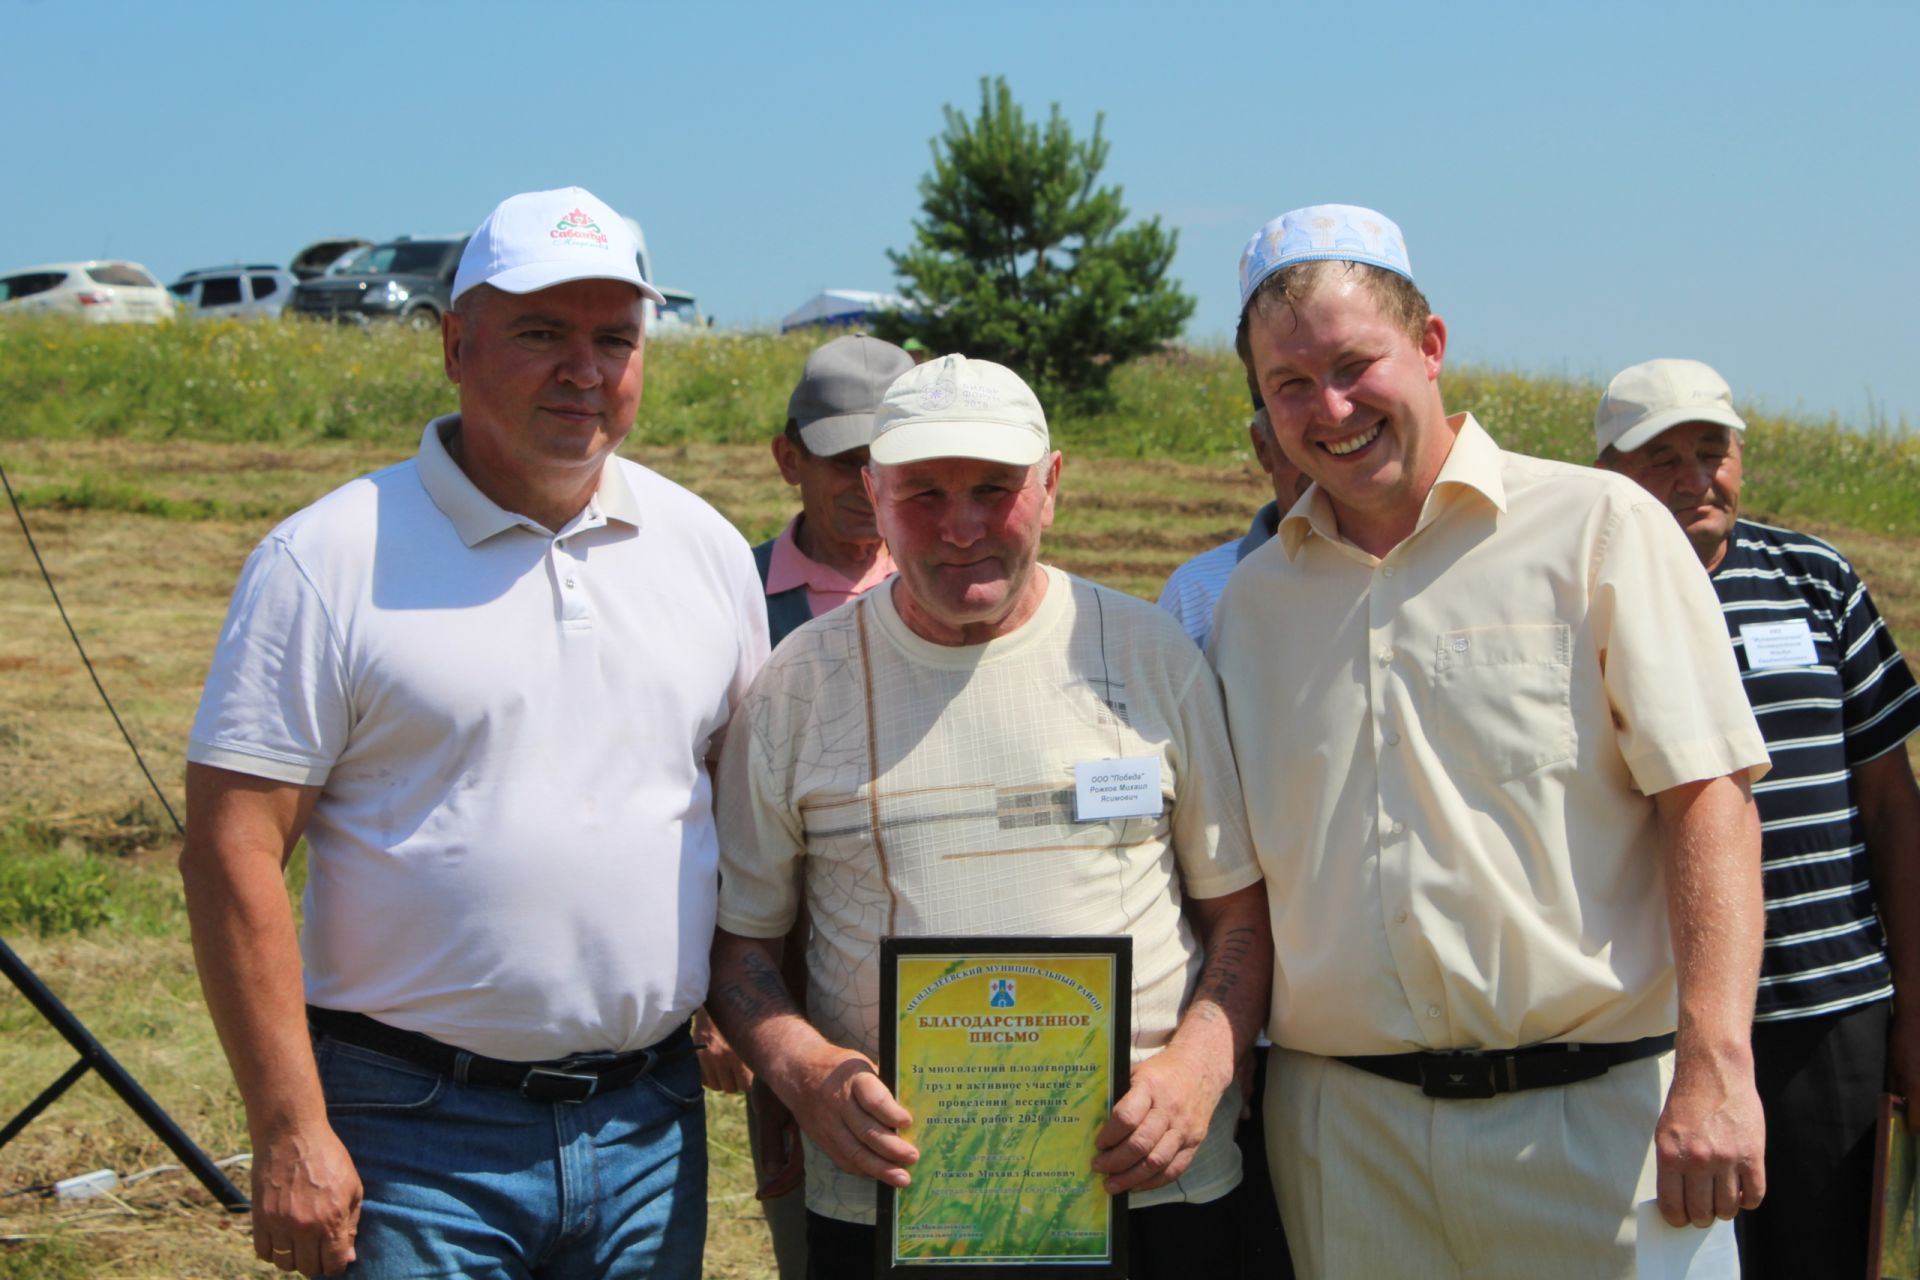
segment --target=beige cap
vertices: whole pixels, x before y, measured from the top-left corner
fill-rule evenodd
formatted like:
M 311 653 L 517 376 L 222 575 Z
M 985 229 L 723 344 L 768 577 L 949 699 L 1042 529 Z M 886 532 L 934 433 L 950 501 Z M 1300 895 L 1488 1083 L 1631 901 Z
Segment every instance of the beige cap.
M 1683 423 L 1699 421 L 1721 424 L 1736 432 L 1744 432 L 1747 424 L 1733 408 L 1731 388 L 1715 370 L 1701 362 L 1688 359 L 1664 358 L 1639 363 L 1612 378 L 1594 416 L 1596 458 L 1610 446 L 1622 453 L 1638 449 L 1670 428 Z
M 912 368 L 893 382 L 884 396 L 874 426 L 869 455 L 874 462 L 887 465 L 947 457 L 970 458 L 1028 467 L 1045 459 L 1051 449 L 1046 417 L 1035 395 L 1022 379 L 1001 365 L 953 353 Z

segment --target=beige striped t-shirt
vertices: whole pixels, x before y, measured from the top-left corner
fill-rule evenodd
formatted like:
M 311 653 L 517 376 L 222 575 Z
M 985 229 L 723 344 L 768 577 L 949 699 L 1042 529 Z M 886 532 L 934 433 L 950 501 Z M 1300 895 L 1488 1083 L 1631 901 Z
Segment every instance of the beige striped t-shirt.
M 718 923 L 743 937 L 780 937 L 791 927 L 803 890 L 814 927 L 807 951 L 807 1015 L 832 1042 L 876 1054 L 880 940 L 884 935 L 1132 934 L 1134 949 L 1133 1058 L 1136 1063 L 1166 1045 L 1203 966 L 1202 952 L 1180 909 L 1182 897 L 1217 898 L 1259 881 L 1215 680 L 1200 653 L 1171 618 L 1148 603 L 1047 568 L 1049 590 L 1034 617 L 1011 635 L 977 646 L 937 646 L 910 632 L 885 586 L 796 630 L 762 671 L 730 727 L 718 781 L 722 880 Z M 1161 815 L 1079 822 L 1073 810 L 1076 762 L 1149 755 L 1160 758 Z M 1203 1147 L 1179 1183 L 1131 1198 L 1132 1206 L 1215 1199 L 1238 1183 L 1240 1162 L 1231 1135 L 1239 1100 L 1230 1089 Z M 808 1148 L 808 1208 L 843 1221 L 873 1222 L 874 1183 L 842 1172 Z

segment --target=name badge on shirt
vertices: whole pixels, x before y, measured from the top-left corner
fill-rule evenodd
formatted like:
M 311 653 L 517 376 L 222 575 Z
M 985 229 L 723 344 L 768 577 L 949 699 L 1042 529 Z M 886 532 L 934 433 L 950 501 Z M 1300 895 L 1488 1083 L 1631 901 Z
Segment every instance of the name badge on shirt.
M 1076 820 L 1083 822 L 1117 818 L 1159 816 L 1163 810 L 1159 756 L 1151 756 L 1076 762 Z
M 1741 625 L 1740 629 L 1750 670 L 1817 665 L 1818 659 L 1809 624 L 1801 618 L 1785 622 Z

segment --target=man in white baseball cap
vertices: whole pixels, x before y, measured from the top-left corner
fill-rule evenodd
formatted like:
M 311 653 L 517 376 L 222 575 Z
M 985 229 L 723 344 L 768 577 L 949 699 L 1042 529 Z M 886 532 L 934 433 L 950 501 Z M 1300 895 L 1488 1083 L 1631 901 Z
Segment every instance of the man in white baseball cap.
M 1264 890 L 1253 867 L 1216 688 L 1201 654 L 1162 610 L 1039 563 L 1040 537 L 1051 523 L 1061 467 L 1042 408 L 1022 379 L 999 365 L 950 354 L 908 371 L 886 391 L 870 443 L 869 494 L 898 572 L 889 584 L 802 626 L 786 639 L 743 703 L 722 757 L 722 894 L 710 1009 L 750 1065 L 793 1111 L 805 1134 L 811 1274 L 855 1279 L 875 1273 L 875 1180 L 905 1187 L 919 1152 L 899 1132 L 913 1120 L 875 1073 L 879 939 L 890 934 L 1132 934 L 1134 947 L 1133 1082 L 1089 1147 L 1088 1184 L 1130 1193 L 1130 1276 L 1237 1275 L 1235 1061 L 1250 1047 L 1268 972 Z M 1136 770 L 1143 796 L 1107 812 L 1080 813 L 1074 801 L 1077 764 Z M 801 1015 L 780 979 L 783 944 L 804 895 L 811 914 L 806 1011 Z
M 253 1143 L 254 1249 L 283 1270 L 374 1277 L 437 1275 L 697 1277 L 705 1237 L 705 1150 L 700 1078 L 686 1022 L 706 992 L 717 852 L 707 761 L 768 647 L 758 582 L 746 543 L 707 503 L 614 452 L 632 427 L 642 390 L 646 296 L 627 224 L 587 191 L 572 187 L 506 199 L 466 244 L 443 334 L 443 364 L 461 409 L 427 424 L 415 459 L 349 483 L 276 527 L 243 568 L 188 748 L 188 838 L 181 860 L 203 988 L 246 1106 Z M 303 835 L 310 850 L 303 928 L 297 940 L 281 866 Z
M 1763 1280 L 1866 1273 L 1878 1101 L 1883 1089 L 1913 1099 L 1920 1084 L 1920 795 L 1903 745 L 1920 726 L 1920 690 L 1861 579 L 1841 552 L 1817 537 L 1740 516 L 1747 428 L 1721 375 L 1696 359 L 1657 359 L 1634 365 L 1612 378 L 1594 416 L 1597 464 L 1635 480 L 1674 515 L 1712 580 L 1747 695 L 1772 754 L 1773 772 L 1755 798 L 1762 830 L 1766 931 L 1752 1034 L 1755 1075 L 1766 1118 L 1766 1201 L 1739 1218 L 1743 1276 Z
M 1768 759 L 1723 641 L 1716 602 L 1665 512 L 1619 478 L 1507 452 L 1471 414 L 1447 414 L 1439 389 L 1449 330 L 1416 286 L 1400 228 L 1376 210 L 1318 204 L 1286 212 L 1255 231 L 1241 258 L 1240 354 L 1265 406 L 1276 444 L 1314 483 L 1227 581 L 1210 638 L 1271 906 L 1275 955 L 1266 1118 L 1270 1162 L 1290 1248 L 1303 1278 L 1414 1274 L 1503 1280 L 1634 1275 L 1639 1206 L 1655 1198 L 1668 1226 L 1706 1226 L 1760 1200 L 1762 1128 L 1745 1039 L 1760 948 L 1758 830 L 1748 789 Z

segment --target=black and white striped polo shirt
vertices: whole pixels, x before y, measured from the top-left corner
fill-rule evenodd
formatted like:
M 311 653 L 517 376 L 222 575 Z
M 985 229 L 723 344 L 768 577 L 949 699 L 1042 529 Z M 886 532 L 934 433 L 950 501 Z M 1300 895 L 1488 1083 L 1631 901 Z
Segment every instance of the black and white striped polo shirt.
M 1761 822 L 1766 906 L 1765 944 L 1755 1021 L 1779 1020 L 1835 1011 L 1887 997 L 1893 990 L 1881 924 L 1877 916 L 1863 829 L 1855 803 L 1851 768 L 1899 746 L 1920 724 L 1920 691 L 1862 583 L 1844 557 L 1819 538 L 1738 519 L 1726 556 L 1711 576 L 1729 628 L 1745 688 L 1772 760 L 1771 772 L 1753 787 Z

